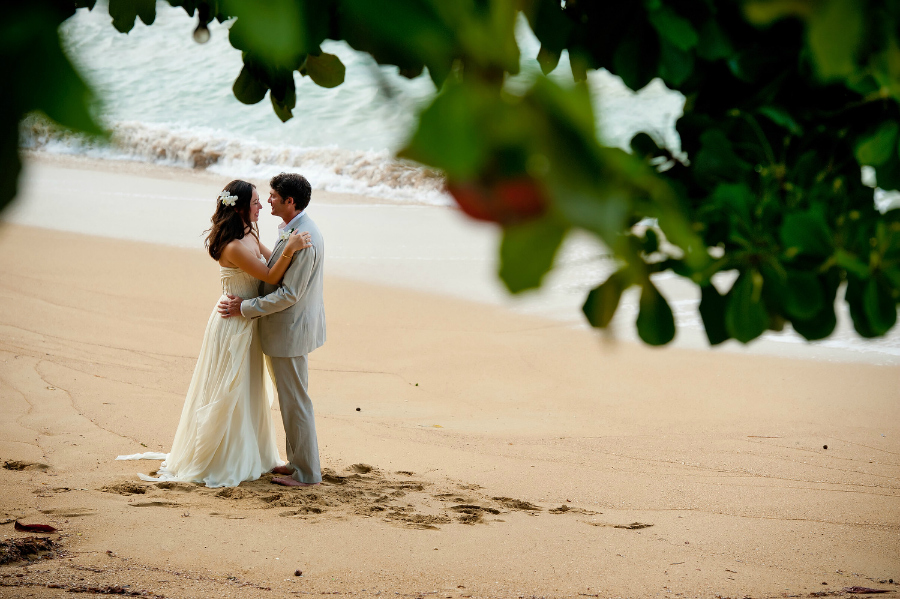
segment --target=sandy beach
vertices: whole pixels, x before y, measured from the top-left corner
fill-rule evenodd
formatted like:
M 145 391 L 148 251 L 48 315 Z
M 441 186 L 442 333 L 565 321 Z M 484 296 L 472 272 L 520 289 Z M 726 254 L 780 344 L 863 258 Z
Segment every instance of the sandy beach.
M 900 592 L 900 366 L 806 359 L 799 349 L 772 355 L 679 347 L 657 350 L 624 339 L 610 340 L 565 322 L 484 302 L 466 301 L 440 287 L 458 285 L 468 268 L 491 271 L 488 263 L 429 262 L 433 292 L 383 282 L 385 273 L 400 279 L 404 268 L 351 260 L 347 243 L 330 245 L 336 259 L 325 284 L 329 342 L 310 356 L 310 379 L 326 480 L 318 488 L 287 489 L 270 484 L 270 475 L 230 490 L 186 484 L 141 482 L 135 472 L 151 473 L 160 462 L 114 462 L 116 455 L 169 449 L 205 327 L 220 290 L 216 267 L 199 245 L 179 247 L 178 234 L 200 236 L 189 214 L 170 219 L 173 239 L 161 242 L 138 227 L 144 213 L 126 205 L 119 216 L 92 212 L 113 185 L 166 186 L 189 195 L 221 184 L 204 175 L 96 170 L 56 165 L 54 172 L 84 199 L 30 218 L 29 205 L 16 206 L 18 224 L 0 225 L 0 542 L 31 535 L 14 529 L 14 521 L 53 525 L 55 549 L 43 559 L 0 564 L 0 597 L 61 597 L 110 588 L 171 598 L 299 596 L 309 594 L 422 597 L 798 597 L 840 595 L 854 585 Z M 330 228 L 359 226 L 349 208 L 322 210 Z M 396 206 L 390 209 L 420 220 L 446 208 Z M 491 245 L 474 240 L 462 253 L 481 256 Z M 162 204 L 140 199 L 147 214 Z M 91 226 L 121 233 L 105 236 Z M 112 197 L 108 210 L 125 205 Z M 197 201 L 197 215 L 210 207 Z

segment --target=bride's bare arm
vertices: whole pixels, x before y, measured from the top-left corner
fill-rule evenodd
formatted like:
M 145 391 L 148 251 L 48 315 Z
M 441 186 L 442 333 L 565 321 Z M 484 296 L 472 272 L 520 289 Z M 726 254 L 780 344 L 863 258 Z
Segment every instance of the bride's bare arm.
M 307 232 L 291 236 L 278 259 L 270 268 L 251 252 L 244 244 L 237 240 L 232 241 L 223 250 L 222 257 L 253 277 L 271 284 L 276 284 L 280 282 L 290 264 L 293 253 L 311 246 Z
M 259 242 L 259 249 L 261 253 L 266 260 L 267 261 L 270 259 L 271 255 L 271 250 L 268 249 L 263 243 Z

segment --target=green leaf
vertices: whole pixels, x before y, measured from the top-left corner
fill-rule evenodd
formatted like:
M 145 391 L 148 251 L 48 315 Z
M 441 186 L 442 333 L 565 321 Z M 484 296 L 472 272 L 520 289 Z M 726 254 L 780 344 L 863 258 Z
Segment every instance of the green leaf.
M 644 233 L 644 237 L 642 243 L 642 250 L 645 254 L 649 255 L 659 251 L 660 241 L 659 243 L 659 238 L 655 230 L 651 228 L 647 228 Z
M 674 317 L 670 307 L 665 299 L 649 279 L 642 284 L 642 290 L 639 305 L 639 312 L 636 323 L 639 336 L 645 343 L 655 346 L 665 345 L 675 337 L 675 326 Z
M 751 216 L 753 208 L 756 203 L 756 199 L 746 183 L 722 183 L 717 185 L 710 199 L 716 207 L 719 210 L 724 214 L 730 214 L 737 220 L 742 223 L 747 224 L 751 223 Z
M 811 13 L 808 22 L 807 35 L 809 47 L 812 51 L 819 74 L 824 80 L 851 75 L 855 68 L 856 56 L 865 30 L 864 17 L 865 5 L 857 0 L 826 0 L 820 4 L 820 8 Z
M 786 251 L 794 250 L 798 252 L 810 255 L 824 257 L 831 255 L 834 251 L 834 244 L 832 234 L 822 214 L 819 210 L 812 209 L 806 212 L 788 214 L 784 219 L 780 232 L 781 239 Z
M 394 0 L 390 2 L 373 2 L 369 0 L 342 0 L 340 4 L 340 30 L 345 40 L 355 49 L 369 53 L 381 64 L 395 64 L 402 68 L 409 68 L 424 61 L 436 86 L 440 89 L 449 73 L 458 47 L 457 26 L 469 33 L 473 33 L 479 22 L 474 15 L 464 10 L 465 3 L 436 3 L 417 0 Z M 496 47 L 507 47 L 505 40 L 493 40 Z M 454 15 L 459 22 L 448 22 L 449 15 Z M 497 51 L 482 47 L 481 51 Z M 327 7 L 329 3 L 319 2 Z M 440 9 L 447 11 L 441 14 Z
M 318 85 L 325 88 L 333 88 L 339 86 L 344 82 L 345 74 L 345 67 L 338 57 L 334 55 L 326 53 L 322 53 L 317 56 L 312 54 L 308 55 L 302 73 L 308 76 Z
M 685 52 L 695 47 L 699 41 L 699 35 L 689 20 L 683 17 L 666 5 L 662 5 L 658 10 L 649 12 L 648 19 L 663 40 L 667 41 L 677 48 Z
M 768 327 L 769 318 L 764 304 L 761 299 L 762 284 L 763 278 L 755 271 L 746 271 L 740 275 L 728 295 L 725 319 L 726 329 L 730 336 L 743 343 L 747 343 L 760 336 Z
M 487 157 L 489 148 L 485 130 L 480 117 L 487 113 L 489 103 L 502 103 L 473 85 L 453 84 L 448 83 L 444 90 L 420 116 L 418 126 L 406 148 L 400 151 L 399 155 L 417 162 L 444 170 L 450 178 L 469 179 L 475 177 Z
M 270 93 L 270 99 L 276 114 L 284 123 L 293 117 L 292 111 L 296 104 L 296 91 L 292 73 L 285 73 L 283 78 L 277 79 L 273 81 Z
M 800 135 L 804 132 L 802 128 L 786 109 L 770 105 L 761 108 L 757 111 L 777 125 L 782 127 L 795 135 Z
M 113 26 L 121 33 L 128 33 L 134 26 L 136 18 L 139 16 L 146 25 L 150 25 L 155 21 L 156 11 L 156 0 L 109 0 L 109 14 L 112 19 Z
M 0 212 L 15 198 L 19 175 L 21 171 L 21 164 L 19 156 L 18 124 L 16 120 L 10 119 L 5 119 L 0 122 L 0 162 L 1 167 L 0 172 Z
M 693 159 L 694 165 L 694 176 L 701 184 L 710 185 L 723 181 L 737 181 L 752 167 L 735 153 L 731 142 L 725 134 L 719 129 L 709 129 L 700 135 L 701 149 Z
M 517 293 L 530 289 L 539 287 L 544 276 L 552 267 L 554 258 L 568 228 L 551 218 L 543 218 L 505 227 L 500 248 L 500 277 L 510 292 Z
M 328 31 L 328 19 L 327 8 L 320 3 L 295 0 L 268 0 L 261 2 L 254 0 L 224 0 L 225 9 L 237 19 L 229 30 L 229 40 L 233 47 L 252 54 L 260 59 L 270 71 L 295 70 L 300 67 L 308 54 L 317 52 Z
M 726 305 L 726 298 L 720 294 L 713 284 L 709 284 L 701 287 L 701 300 L 699 309 L 709 343 L 714 346 L 728 340 L 730 336 L 727 330 L 725 321 Z
M 884 190 L 900 190 L 900 158 L 895 151 L 890 156 L 886 162 L 875 166 L 877 186 Z
M 255 77 L 251 69 L 245 65 L 241 71 L 233 86 L 233 92 L 236 98 L 241 102 L 245 104 L 255 104 L 261 101 L 265 96 L 268 89 L 267 85 Z
M 869 279 L 865 286 L 863 293 L 863 308 L 872 330 L 876 335 L 881 336 L 891 329 L 897 321 L 897 303 L 892 295 L 890 286 L 878 275 Z
M 875 166 L 882 165 L 897 153 L 897 140 L 900 127 L 896 121 L 886 121 L 873 133 L 861 137 L 855 146 L 855 155 L 860 164 Z
M 837 248 L 834 255 L 836 264 L 847 271 L 859 277 L 866 278 L 869 276 L 870 272 L 869 266 L 852 254 L 841 248 Z
M 714 61 L 727 58 L 733 54 L 734 50 L 729 38 L 716 21 L 716 20 L 710 17 L 703 25 L 699 33 L 699 40 L 697 48 L 697 55 L 707 61 Z
M 813 318 L 823 309 L 825 301 L 824 294 L 821 283 L 815 273 L 806 271 L 789 270 L 785 288 L 784 307 L 791 319 L 808 320 Z
M 574 24 L 564 13 L 560 3 L 555 0 L 536 0 L 530 9 L 524 12 L 535 35 L 542 45 L 542 53 L 545 49 L 549 54 L 558 56 L 567 45 Z
M 693 71 L 694 65 L 694 59 L 693 54 L 680 48 L 664 38 L 660 40 L 660 62 L 659 75 L 666 83 L 673 87 L 679 86 L 690 76 Z
M 657 156 L 660 152 L 659 147 L 653 138 L 648 134 L 644 132 L 639 132 L 631 139 L 630 146 L 634 155 L 646 160 Z
M 550 73 L 555 69 L 559 62 L 561 55 L 546 48 L 546 46 L 542 45 L 537 56 L 537 60 L 541 68 L 542 72 L 546 75 Z
M 629 286 L 626 272 L 621 270 L 615 272 L 603 283 L 590 292 L 583 307 L 583 311 L 591 325 L 596 328 L 606 328 L 611 321 L 617 309 L 623 291 Z
M 880 335 L 870 322 L 865 305 L 865 293 L 868 281 L 854 276 L 849 276 L 847 282 L 845 297 L 854 326 L 857 333 L 866 338 L 873 338 Z
M 646 86 L 657 74 L 659 66 L 659 55 L 660 49 L 659 38 L 652 29 L 644 26 L 639 22 L 634 22 L 615 48 L 613 56 L 613 74 L 619 76 L 628 87 L 636 92 Z
M 829 337 L 836 327 L 836 317 L 833 307 L 824 309 L 809 320 L 792 319 L 791 324 L 795 331 L 807 340 L 812 341 L 820 340 Z
M 577 83 L 585 82 L 587 78 L 587 61 L 582 58 L 578 53 L 570 53 L 570 66 L 574 81 Z

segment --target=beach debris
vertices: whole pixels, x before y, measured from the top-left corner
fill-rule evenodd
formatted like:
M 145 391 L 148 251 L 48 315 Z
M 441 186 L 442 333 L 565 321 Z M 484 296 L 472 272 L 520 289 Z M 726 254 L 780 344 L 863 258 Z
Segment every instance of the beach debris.
M 303 574 L 301 570 L 297 569 L 294 573 L 295 574 L 293 575 L 298 577 L 303 575 L 301 574 Z
M 598 512 L 575 507 L 563 504 L 556 508 L 548 510 L 549 513 L 558 515 L 567 513 L 587 515 L 597 515 L 602 513 Z
M 52 553 L 56 546 L 55 542 L 49 538 L 33 537 L 25 537 L 11 539 L 0 542 L 0 565 L 17 562 L 24 560 L 37 558 L 43 554 Z
M 615 525 L 614 528 L 624 529 L 631 530 L 638 530 L 655 526 L 652 524 L 636 522 L 631 523 L 626 525 Z
M 356 410 L 357 412 L 361 412 L 361 408 L 359 407 L 357 407 Z
M 32 470 L 46 470 L 51 467 L 47 464 L 13 460 L 4 461 L 3 467 L 4 469 L 13 471 Z
M 844 593 L 845 592 L 851 594 L 878 594 L 892 592 L 891 590 L 870 588 L 869 587 L 855 586 L 851 587 L 846 587 L 842 589 Z
M 57 529 L 51 526 L 42 524 L 22 524 L 16 519 L 14 527 L 16 531 L 27 532 L 52 533 L 57 531 Z
M 540 507 L 524 500 L 519 500 L 507 497 L 493 497 L 492 499 L 507 508 L 526 511 L 541 511 Z
M 826 444 L 827 445 L 823 445 L 823 449 L 826 450 L 828 449 L 828 445 Z
M 76 586 L 67 586 L 60 584 L 53 585 L 52 583 L 47 585 L 50 588 L 56 588 L 65 589 L 70 593 L 77 593 L 100 594 L 130 596 L 150 596 L 160 598 L 164 596 L 153 594 L 149 594 L 145 591 L 128 590 L 128 585 L 123 586 L 117 585 L 109 585 L 101 587 L 87 586 L 82 585 Z

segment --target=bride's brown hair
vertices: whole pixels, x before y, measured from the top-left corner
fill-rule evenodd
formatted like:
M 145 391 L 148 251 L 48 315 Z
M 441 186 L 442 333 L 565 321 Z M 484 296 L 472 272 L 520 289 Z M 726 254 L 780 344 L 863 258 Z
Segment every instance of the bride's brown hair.
M 250 203 L 255 185 L 242 180 L 233 180 L 225 186 L 223 191 L 237 197 L 233 206 L 223 204 L 221 198 L 217 199 L 216 209 L 211 218 L 212 227 L 208 230 L 205 245 L 211 257 L 218 261 L 226 245 L 236 239 L 242 239 L 248 232 L 258 239 L 258 232 L 255 225 L 250 221 Z

